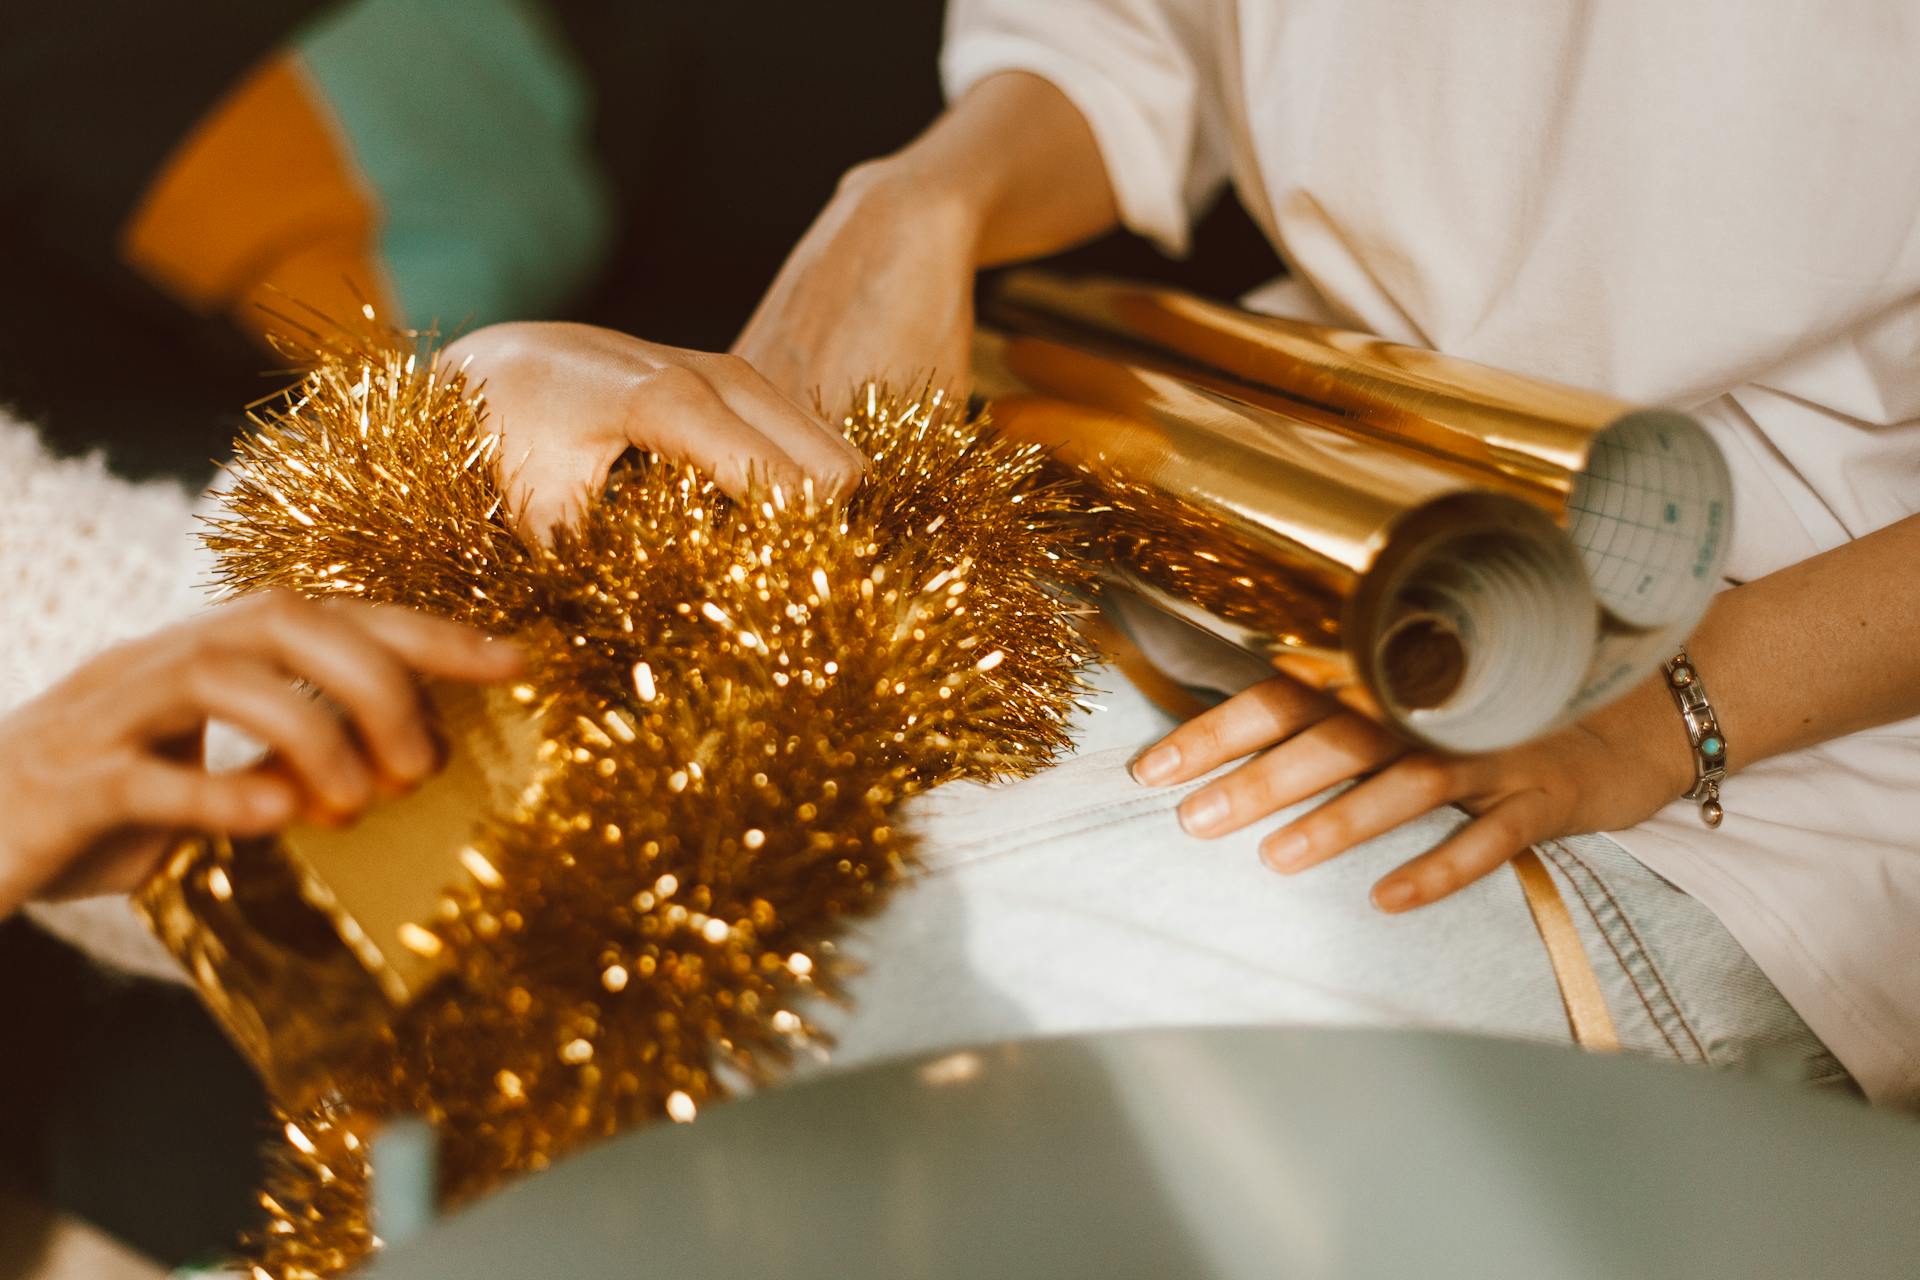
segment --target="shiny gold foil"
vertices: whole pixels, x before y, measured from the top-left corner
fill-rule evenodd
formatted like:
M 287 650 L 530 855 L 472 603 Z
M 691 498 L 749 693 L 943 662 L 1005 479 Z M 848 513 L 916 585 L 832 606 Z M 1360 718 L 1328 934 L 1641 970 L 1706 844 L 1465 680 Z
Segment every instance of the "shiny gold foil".
M 1008 433 L 1048 446 L 1095 487 L 1115 582 L 1177 616 L 1419 739 L 1450 750 L 1490 749 L 1521 741 L 1622 693 L 1685 637 L 1716 587 L 1730 519 L 1730 482 L 1718 451 L 1693 420 L 1348 332 L 1243 312 L 1162 288 L 1021 273 L 1010 277 L 993 304 L 977 350 L 979 384 Z
M 1564 509 L 1575 476 L 1586 467 L 1594 436 L 1638 409 L 1626 402 L 1350 331 L 1248 312 L 1169 289 L 1099 280 L 1074 280 L 1030 272 L 1009 277 L 990 313 L 1012 332 L 1048 334 L 1165 372 L 1245 402 L 1421 452 L 1431 464 L 1471 477 L 1475 484 L 1520 492 L 1556 514 Z

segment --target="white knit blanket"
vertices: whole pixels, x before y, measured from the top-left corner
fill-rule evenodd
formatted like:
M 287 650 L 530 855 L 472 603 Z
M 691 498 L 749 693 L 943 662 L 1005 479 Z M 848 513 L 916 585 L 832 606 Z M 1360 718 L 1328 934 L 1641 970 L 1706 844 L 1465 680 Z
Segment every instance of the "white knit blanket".
M 196 535 L 196 496 L 180 484 L 160 482 L 134 483 L 112 473 L 101 457 L 57 458 L 48 451 L 36 429 L 0 407 L 0 715 L 25 702 L 102 650 L 185 618 L 208 604 L 209 561 Z M 37 921 L 109 962 L 140 972 L 179 976 L 169 957 L 147 933 L 122 898 L 29 908 Z

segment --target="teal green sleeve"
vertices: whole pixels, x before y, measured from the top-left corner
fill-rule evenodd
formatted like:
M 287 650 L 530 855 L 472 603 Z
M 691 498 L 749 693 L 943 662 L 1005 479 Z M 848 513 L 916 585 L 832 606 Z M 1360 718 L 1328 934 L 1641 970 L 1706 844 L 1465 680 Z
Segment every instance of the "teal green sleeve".
M 584 76 L 533 0 L 354 0 L 307 30 L 296 43 L 303 61 L 330 105 L 383 217 L 381 249 L 408 324 L 446 329 L 553 314 L 591 277 L 606 251 L 613 221 L 609 188 L 591 145 L 593 103 Z

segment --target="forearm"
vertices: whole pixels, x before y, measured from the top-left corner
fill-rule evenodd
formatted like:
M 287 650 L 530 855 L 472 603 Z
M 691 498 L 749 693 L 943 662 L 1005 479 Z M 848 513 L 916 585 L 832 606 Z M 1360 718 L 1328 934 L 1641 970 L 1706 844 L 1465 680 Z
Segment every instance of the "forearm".
M 954 210 L 975 244 L 975 265 L 982 267 L 1047 255 L 1091 238 L 1117 226 L 1119 214 L 1100 150 L 1087 123 L 1065 95 L 1045 80 L 1020 71 L 990 76 L 971 89 L 905 150 L 851 175 L 850 182 L 894 180 Z
M 1734 768 L 1920 713 L 1920 519 L 1910 518 L 1721 595 L 1690 645 L 1729 740 Z
M 1920 516 L 1911 518 L 1719 595 L 1687 646 L 1708 690 L 1729 748 L 1729 766 L 1734 772 L 1765 759 L 1920 714 L 1920 540 Z M 1680 792 L 1693 784 L 1693 766 L 1684 728 L 1660 677 L 1653 678 L 1588 723 L 1618 744 L 1637 743 Z

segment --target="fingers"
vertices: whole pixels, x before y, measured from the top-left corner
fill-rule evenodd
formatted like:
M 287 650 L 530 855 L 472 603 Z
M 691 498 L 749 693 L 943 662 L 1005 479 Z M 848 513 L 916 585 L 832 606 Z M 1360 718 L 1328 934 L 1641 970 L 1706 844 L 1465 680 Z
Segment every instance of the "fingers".
M 188 692 L 203 715 L 234 725 L 256 739 L 281 759 L 302 788 L 330 813 L 341 815 L 356 814 L 375 798 L 376 777 L 340 720 L 317 702 L 294 687 L 280 669 L 258 661 L 234 661 L 215 669 L 211 665 L 198 667 L 187 675 Z
M 777 445 L 815 483 L 817 491 L 830 498 L 846 497 L 858 482 L 865 469 L 865 457 L 836 430 L 796 404 L 743 359 L 729 354 L 702 358 L 701 367 L 728 408 Z
M 1271 834 L 1261 843 L 1261 858 L 1272 868 L 1287 874 L 1304 870 L 1464 795 L 1467 789 L 1466 764 L 1439 756 L 1420 754 L 1407 757 Z
M 352 602 L 316 604 L 285 593 L 266 593 L 91 661 L 26 710 L 11 759 L 0 763 L 0 810 L 13 814 L 7 834 L 20 866 L 0 867 L 0 908 L 48 885 L 124 887 L 143 874 L 171 833 L 189 829 L 252 837 L 279 830 L 303 814 L 324 821 L 352 816 L 372 801 L 381 774 L 397 784 L 425 778 L 440 762 L 414 673 L 471 681 L 506 679 L 521 665 L 516 649 L 463 627 L 397 609 Z M 211 718 L 233 724 L 270 748 L 268 763 L 243 773 L 209 774 L 184 747 Z M 294 687 L 306 680 L 326 695 L 331 707 Z
M 544 545 L 551 543 L 556 529 L 571 526 L 594 499 L 615 461 L 625 449 L 625 441 L 595 437 L 543 436 L 514 456 L 522 436 L 513 430 L 513 422 L 503 415 L 500 420 L 503 444 L 500 461 L 502 486 L 508 497 L 508 518 L 522 536 Z
M 1191 835 L 1208 838 L 1226 835 L 1344 781 L 1369 772 L 1408 751 L 1405 743 L 1394 735 L 1354 713 L 1340 713 L 1316 723 L 1186 798 L 1178 812 L 1183 828 Z
M 471 681 L 507 678 L 518 668 L 519 657 L 510 644 L 489 641 L 473 630 L 397 608 L 346 602 L 321 604 L 272 591 L 219 610 L 197 625 L 169 680 L 170 702 L 147 725 L 150 731 L 176 730 L 179 715 L 231 719 L 283 750 L 304 778 L 311 772 L 318 796 L 330 805 L 363 789 L 338 752 L 346 731 L 336 722 L 329 733 L 313 716 L 331 719 L 324 710 L 295 695 L 299 709 L 268 689 L 254 665 L 268 662 L 280 680 L 302 679 L 320 690 L 351 722 L 370 766 L 397 784 L 421 781 L 437 767 L 439 754 L 413 672 Z M 362 797 L 344 807 L 350 813 L 366 802 Z M 296 740 L 310 744 L 295 752 Z
M 293 784 L 269 771 L 213 774 L 188 766 L 143 757 L 130 764 L 118 777 L 109 800 L 124 825 L 167 830 L 203 831 L 237 837 L 264 836 L 290 824 L 298 814 L 300 798 Z
M 491 683 L 512 678 L 523 668 L 523 655 L 514 644 L 473 628 L 404 607 L 351 601 L 322 601 L 317 607 L 342 614 L 419 674 L 468 683 Z
M 710 381 L 685 366 L 670 365 L 651 371 L 638 380 L 621 429 L 624 440 L 696 465 L 731 495 L 742 496 L 748 491 L 750 476 L 791 486 L 801 483 L 805 471 L 779 444 L 758 432 L 731 409 Z
M 1270 836 L 1261 847 L 1262 859 L 1277 870 L 1290 873 L 1313 866 L 1432 810 L 1475 794 L 1484 782 L 1485 761 L 1457 760 L 1423 754 L 1406 758 Z M 1396 913 L 1432 903 L 1477 880 L 1552 831 L 1552 802 L 1544 791 L 1529 788 L 1502 799 L 1429 852 L 1407 863 L 1375 885 L 1373 900 L 1380 909 Z
M 1448 757 L 1427 753 L 1409 754 L 1406 744 L 1389 732 L 1290 679 L 1280 676 L 1257 684 L 1179 727 L 1145 752 L 1133 766 L 1134 779 L 1146 785 L 1179 784 L 1272 743 L 1267 752 L 1189 795 L 1177 811 L 1183 829 L 1200 838 L 1224 836 L 1346 780 L 1382 770 L 1261 840 L 1260 853 L 1265 864 L 1285 874 L 1307 869 L 1443 806 L 1457 803 L 1487 810 L 1430 852 L 1408 863 L 1376 885 L 1372 899 L 1380 909 L 1396 913 L 1436 901 L 1471 883 L 1555 830 L 1554 800 L 1538 786 L 1501 795 L 1510 783 L 1500 757 Z
M 780 419 L 780 436 L 763 432 L 736 411 L 706 377 L 681 364 L 642 368 L 615 391 L 600 391 L 601 399 L 552 411 L 562 430 L 529 431 L 523 413 L 501 409 L 499 424 L 509 440 L 535 439 L 521 459 L 514 459 L 511 442 L 502 460 L 517 462 L 507 481 L 516 527 L 543 541 L 580 518 L 628 445 L 680 462 L 690 462 L 734 497 L 745 497 L 753 481 L 799 488 L 809 472 L 785 447 L 785 436 L 822 435 L 823 428 L 799 428 L 764 406 L 755 413 L 763 420 Z M 592 387 L 575 395 L 596 395 Z
M 424 703 L 406 665 L 343 611 L 326 610 L 302 601 L 273 598 L 262 601 L 251 620 L 254 632 L 236 637 L 270 651 L 291 675 L 315 685 L 352 721 L 378 769 L 400 783 L 414 783 L 428 776 L 438 764 L 438 752 L 431 735 Z
M 1331 700 L 1282 675 L 1258 683 L 1181 725 L 1142 755 L 1132 768 L 1133 778 L 1145 785 L 1160 786 L 1180 783 L 1201 775 L 1225 763 L 1287 737 L 1332 715 L 1338 708 Z
M 614 330 L 582 324 L 542 322 L 492 325 L 465 336 L 448 348 L 443 359 L 485 386 L 491 420 L 503 443 L 498 463 L 516 525 L 528 536 L 545 540 L 556 526 L 572 521 L 603 485 L 611 467 L 629 446 L 692 463 L 737 498 L 746 494 L 750 476 L 796 489 L 809 479 L 823 496 L 840 496 L 858 482 L 864 460 L 838 432 L 803 409 L 738 356 L 687 351 L 645 342 Z
M 1373 903 L 1384 911 L 1399 913 L 1438 901 L 1488 874 L 1549 834 L 1550 802 L 1544 792 L 1530 789 L 1507 798 L 1428 853 L 1414 859 L 1380 881 L 1372 892 Z

